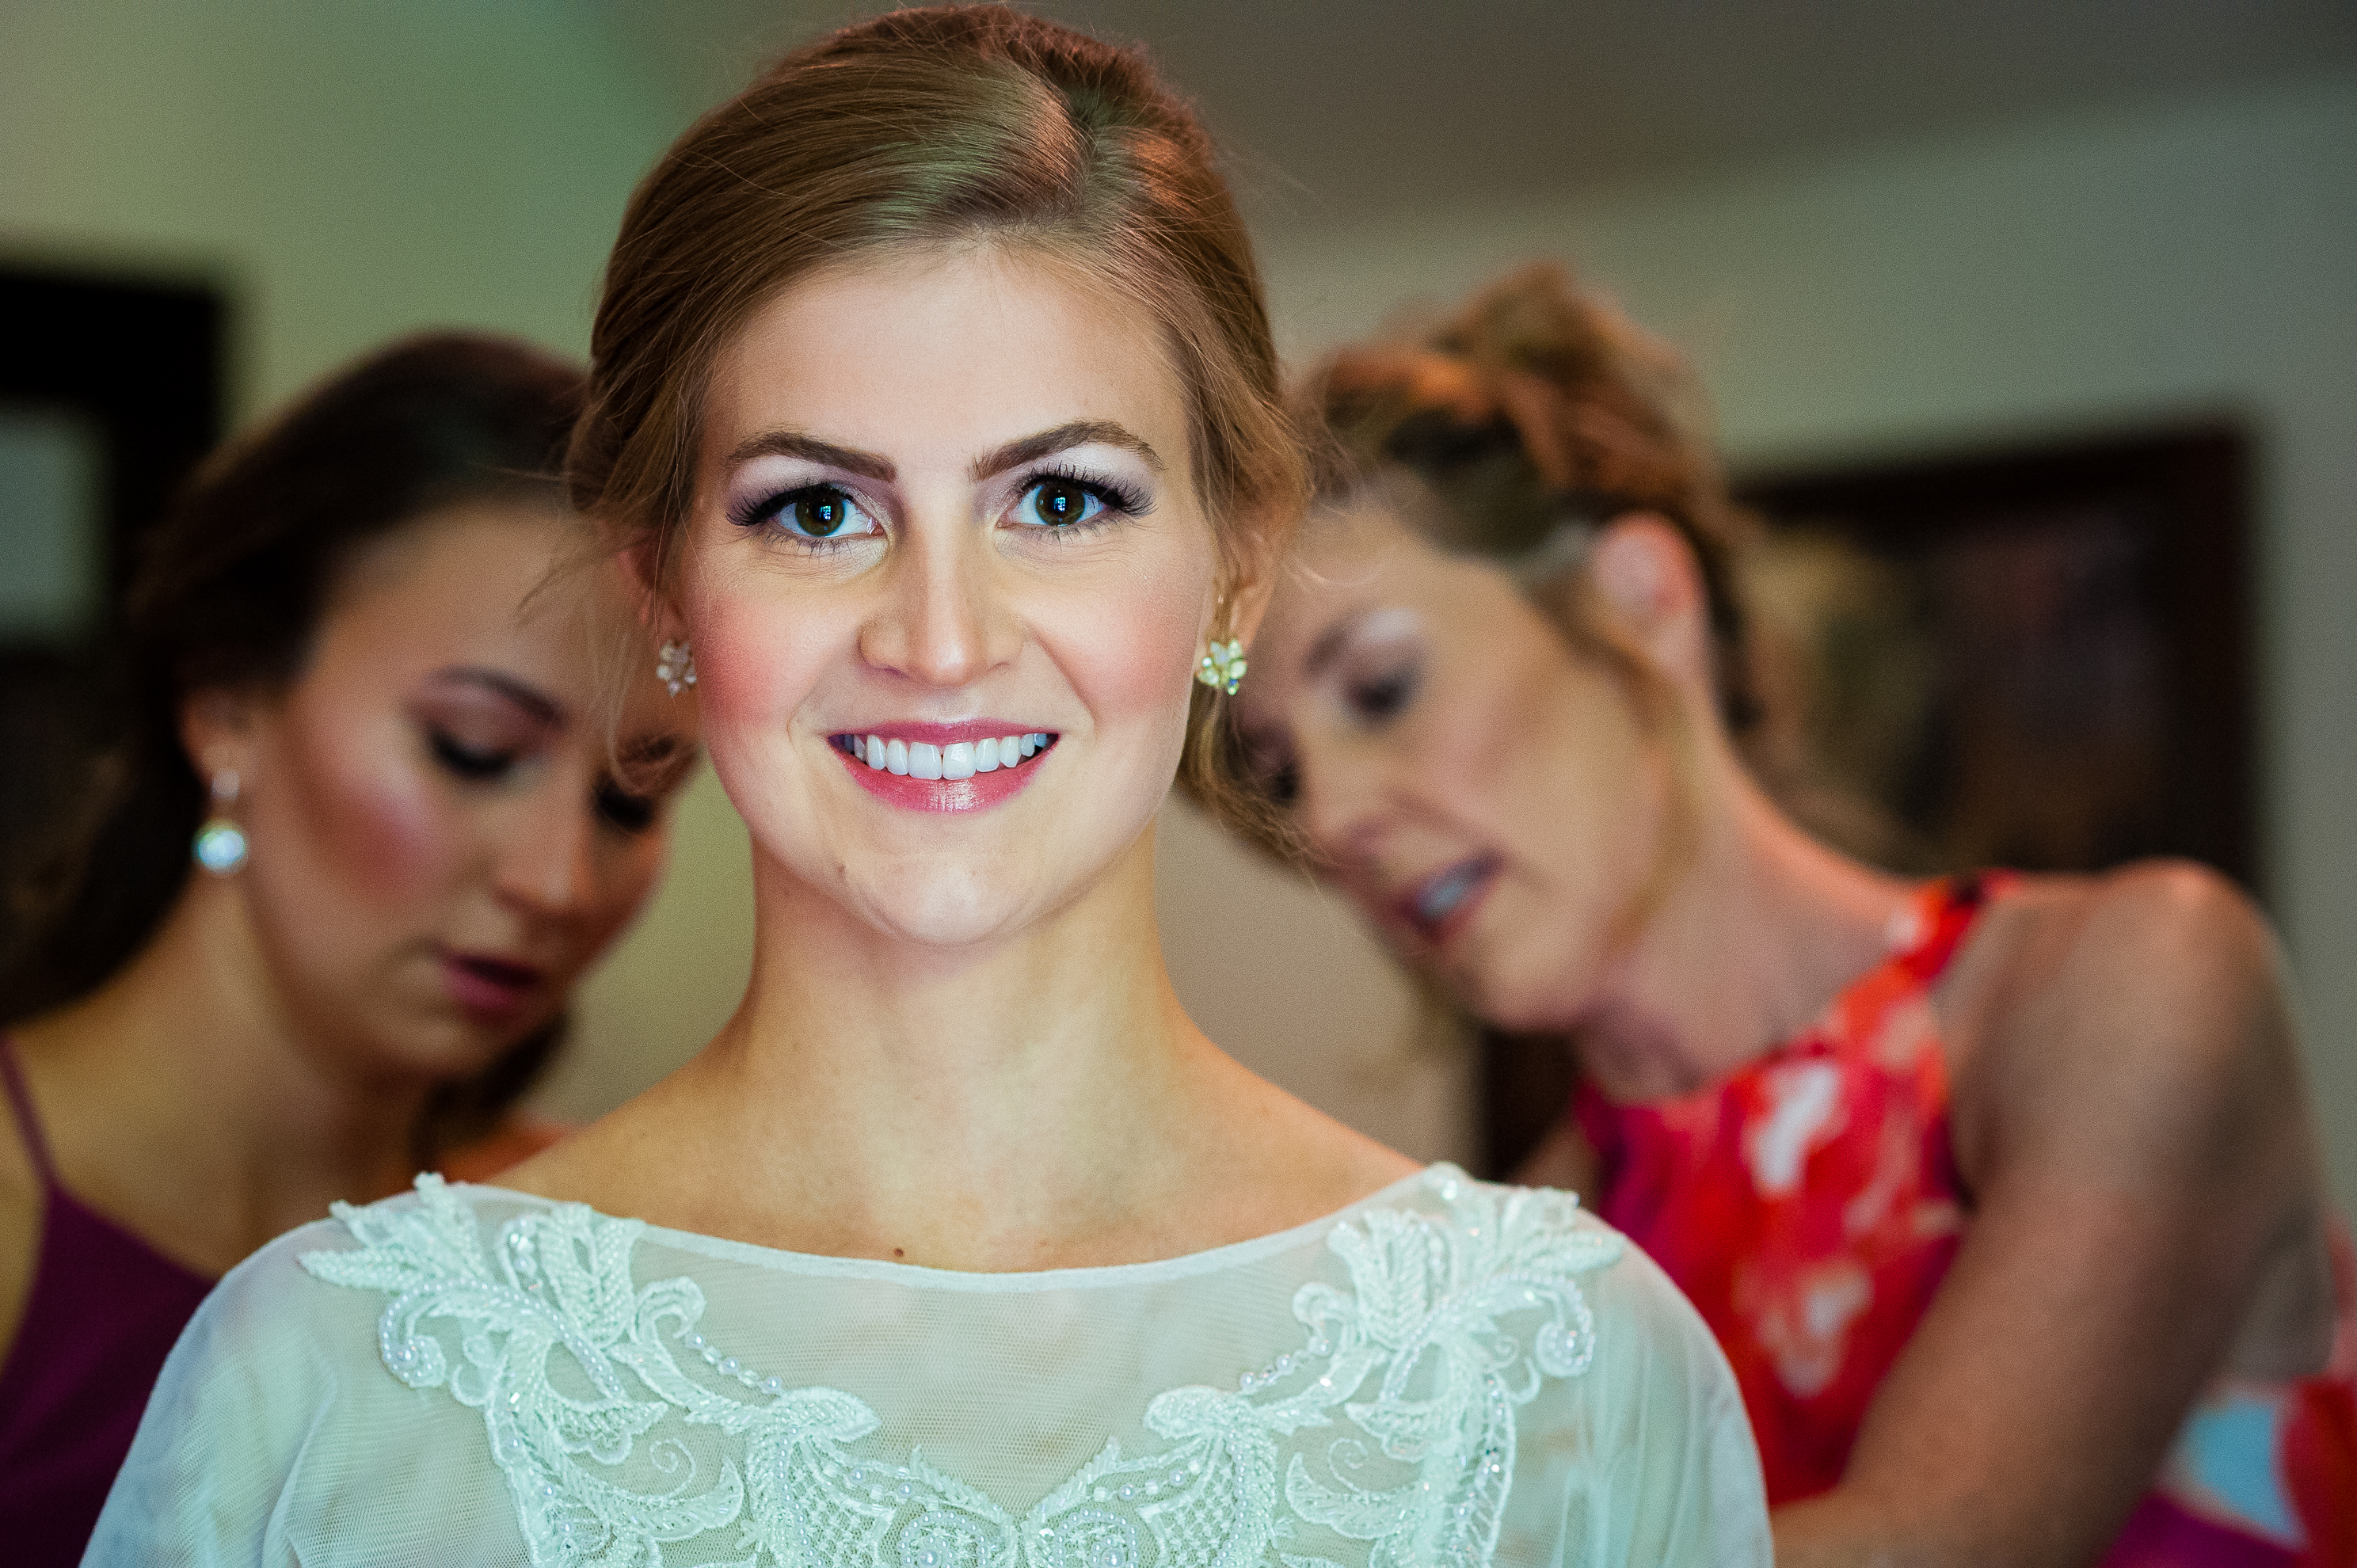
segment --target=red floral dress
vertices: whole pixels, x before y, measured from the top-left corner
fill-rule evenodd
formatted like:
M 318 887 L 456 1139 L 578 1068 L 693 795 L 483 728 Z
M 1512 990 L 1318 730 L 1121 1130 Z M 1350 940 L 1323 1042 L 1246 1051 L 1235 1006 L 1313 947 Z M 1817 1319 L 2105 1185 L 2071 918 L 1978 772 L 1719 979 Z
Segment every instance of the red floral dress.
M 1911 906 L 1887 959 L 1842 993 L 1811 1028 L 1712 1086 L 1673 1100 L 1618 1106 L 1584 1082 L 1573 1111 L 1602 1163 L 1596 1212 L 1638 1241 L 1687 1294 L 1717 1335 L 1737 1375 L 1759 1443 L 1771 1505 L 1813 1497 L 1838 1482 L 1867 1408 L 1939 1288 L 1969 1220 L 1969 1204 L 1950 1152 L 1948 1079 L 1931 993 L 1983 909 L 2012 879 L 1993 874 L 1929 885 Z M 2338 1259 L 2343 1318 L 2330 1369 L 2301 1382 L 2263 1385 L 2221 1380 L 2196 1404 L 2158 1482 L 2105 1561 L 2110 1565 L 2357 1563 L 2357 1291 L 2344 1236 Z

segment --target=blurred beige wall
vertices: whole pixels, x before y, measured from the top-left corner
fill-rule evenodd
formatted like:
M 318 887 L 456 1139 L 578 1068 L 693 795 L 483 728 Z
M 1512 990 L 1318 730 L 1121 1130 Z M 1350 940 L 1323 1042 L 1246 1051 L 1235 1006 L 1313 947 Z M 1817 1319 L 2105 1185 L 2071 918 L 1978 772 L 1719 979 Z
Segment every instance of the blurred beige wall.
M 264 0 L 10 0 L 0 7 L 0 252 L 12 261 L 103 267 L 225 285 L 233 295 L 232 413 L 248 419 L 350 357 L 406 329 L 447 325 L 501 329 L 576 355 L 586 352 L 595 285 L 631 185 L 684 121 L 622 46 L 568 0 L 403 0 L 397 5 L 285 5 Z

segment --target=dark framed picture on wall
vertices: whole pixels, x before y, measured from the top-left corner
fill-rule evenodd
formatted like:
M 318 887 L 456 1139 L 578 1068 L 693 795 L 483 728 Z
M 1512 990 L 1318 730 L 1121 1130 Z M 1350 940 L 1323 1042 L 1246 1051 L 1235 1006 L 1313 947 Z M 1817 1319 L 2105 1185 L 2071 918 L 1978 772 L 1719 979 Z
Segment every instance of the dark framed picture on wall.
M 227 304 L 218 289 L 0 265 L 0 960 L 14 940 L 16 899 L 75 800 L 94 752 L 110 739 L 116 695 L 109 682 L 111 611 L 135 561 L 139 533 L 161 513 L 174 489 L 223 434 Z
M 2199 858 L 2256 889 L 2248 507 L 2250 442 L 2236 427 L 2217 424 L 1857 468 L 1752 476 L 1740 492 L 1768 522 L 1748 581 L 1770 714 L 1760 760 L 1802 814 L 1909 869 L 2093 870 L 2158 854 Z

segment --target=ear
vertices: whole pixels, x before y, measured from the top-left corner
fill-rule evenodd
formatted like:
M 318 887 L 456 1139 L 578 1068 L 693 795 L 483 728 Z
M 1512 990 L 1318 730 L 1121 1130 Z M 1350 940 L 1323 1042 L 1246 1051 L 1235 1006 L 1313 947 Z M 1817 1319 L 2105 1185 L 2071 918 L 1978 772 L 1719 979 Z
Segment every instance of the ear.
M 633 608 L 643 629 L 657 642 L 677 637 L 684 621 L 675 602 L 661 585 L 658 536 L 650 532 L 620 551 L 616 559 Z
M 178 729 L 182 745 L 199 779 L 209 783 L 214 774 L 231 770 L 250 785 L 262 704 L 257 695 L 248 690 L 216 688 L 193 693 L 180 704 Z
M 1269 607 L 1276 578 L 1275 565 L 1282 551 L 1268 529 L 1255 525 L 1243 532 L 1228 557 L 1227 566 L 1232 575 L 1226 588 L 1228 638 L 1242 640 L 1249 649 Z
M 1615 519 L 1597 539 L 1589 557 L 1588 576 L 1604 612 L 1631 644 L 1672 678 L 1708 693 L 1713 678 L 1713 661 L 1707 602 L 1697 561 L 1684 537 L 1667 520 L 1652 512 L 1631 512 Z

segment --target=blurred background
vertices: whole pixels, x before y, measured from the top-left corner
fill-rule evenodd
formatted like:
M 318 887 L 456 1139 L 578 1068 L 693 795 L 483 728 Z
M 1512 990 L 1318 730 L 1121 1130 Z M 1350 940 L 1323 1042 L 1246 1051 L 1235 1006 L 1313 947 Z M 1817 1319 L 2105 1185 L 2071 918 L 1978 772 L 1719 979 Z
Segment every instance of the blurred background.
M 2357 5 L 2349 0 L 1604 1 L 1583 5 L 1076 0 L 1039 8 L 1108 36 L 1146 41 L 1221 134 L 1265 263 L 1281 345 L 1295 359 L 1449 302 L 1519 260 L 1562 257 L 1697 361 L 1744 492 L 1776 520 L 1753 575 L 1781 713 L 1761 763 L 1814 826 L 1892 865 L 2097 865 L 2153 850 L 2201 854 L 2253 887 L 2285 933 L 2339 1197 L 2357 1209 Z M 16 843 L 42 816 L 121 542 L 207 443 L 386 337 L 432 324 L 491 328 L 583 353 L 599 265 L 632 184 L 672 137 L 779 50 L 864 7 L 731 0 L 403 0 L 403 4 L 0 0 L 0 843 Z M 1477 1063 L 1421 1036 L 1412 997 L 1337 903 L 1245 856 L 1175 803 L 1162 826 L 1164 938 L 1182 995 L 1207 1030 L 1254 1067 L 1415 1155 L 1477 1158 L 1487 1126 Z M 685 800 L 666 888 L 587 992 L 571 1055 L 540 1097 L 558 1115 L 594 1115 L 684 1059 L 727 1015 L 748 962 L 749 895 L 742 830 L 706 774 Z

